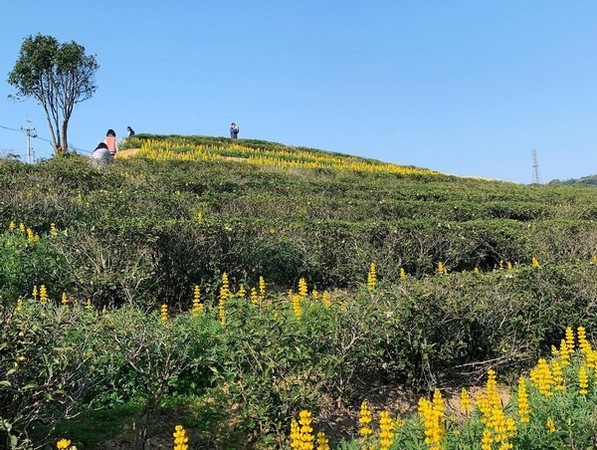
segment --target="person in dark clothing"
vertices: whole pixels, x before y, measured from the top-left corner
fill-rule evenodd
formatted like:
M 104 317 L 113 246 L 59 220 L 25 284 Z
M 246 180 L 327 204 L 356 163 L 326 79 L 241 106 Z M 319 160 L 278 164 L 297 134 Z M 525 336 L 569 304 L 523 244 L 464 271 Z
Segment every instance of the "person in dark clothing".
M 238 137 L 239 129 L 238 125 L 233 122 L 230 127 L 230 137 L 233 139 L 237 139 Z
M 135 134 L 134 130 L 129 126 L 127 128 L 128 137 L 134 136 Z

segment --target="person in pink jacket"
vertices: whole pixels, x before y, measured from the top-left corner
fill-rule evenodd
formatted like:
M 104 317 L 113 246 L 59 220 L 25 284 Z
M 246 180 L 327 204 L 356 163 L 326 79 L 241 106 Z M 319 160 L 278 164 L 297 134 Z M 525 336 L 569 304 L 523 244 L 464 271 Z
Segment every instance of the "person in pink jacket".
M 116 134 L 114 130 L 110 128 L 107 132 L 104 142 L 106 144 L 111 155 L 114 156 L 118 153 L 118 144 L 116 138 Z

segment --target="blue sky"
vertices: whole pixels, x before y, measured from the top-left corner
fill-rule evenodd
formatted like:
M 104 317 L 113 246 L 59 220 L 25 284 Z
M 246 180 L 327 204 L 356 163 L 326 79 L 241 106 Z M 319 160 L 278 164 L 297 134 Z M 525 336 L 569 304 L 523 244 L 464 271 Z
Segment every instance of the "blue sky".
M 240 138 L 256 138 L 365 156 L 394 163 L 425 167 L 453 174 L 528 183 L 532 181 L 532 148 L 537 150 L 542 181 L 573 178 L 597 173 L 597 1 L 506 0 L 502 1 L 361 0 L 228 0 L 114 1 L 21 0 L 5 2 L 0 23 L 0 126 L 19 130 L 30 119 L 40 138 L 50 138 L 42 108 L 32 100 L 17 104 L 6 97 L 15 90 L 5 82 L 14 65 L 24 36 L 39 33 L 53 35 L 61 42 L 73 40 L 85 46 L 87 53 L 96 55 L 101 66 L 96 77 L 98 89 L 92 98 L 76 107 L 70 125 L 69 141 L 77 148 L 92 150 L 110 127 L 122 138 L 128 124 L 138 132 L 227 136 L 230 121 L 240 124 Z M 0 150 L 25 154 L 25 134 L 0 127 Z M 49 157 L 51 148 L 46 142 L 35 139 L 33 144 L 37 157 Z

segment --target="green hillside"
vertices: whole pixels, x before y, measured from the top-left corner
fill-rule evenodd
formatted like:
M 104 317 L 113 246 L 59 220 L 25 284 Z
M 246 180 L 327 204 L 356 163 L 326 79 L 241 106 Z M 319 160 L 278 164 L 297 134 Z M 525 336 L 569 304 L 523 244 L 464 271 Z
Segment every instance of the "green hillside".
M 531 186 L 442 175 L 429 170 L 380 164 L 379 170 L 352 169 L 349 164 L 377 162 L 314 150 L 290 148 L 267 142 L 194 137 L 141 136 L 126 143 L 129 148 L 152 142 L 133 158 L 119 159 L 104 172 L 91 169 L 84 158 L 53 159 L 35 166 L 6 162 L 0 167 L 0 224 L 21 223 L 43 236 L 53 222 L 60 232 L 59 250 L 53 255 L 56 270 L 41 273 L 34 265 L 15 274 L 28 282 L 3 281 L 4 297 L 11 298 L 28 293 L 30 284 L 41 282 L 86 298 L 92 295 L 99 303 L 122 302 L 124 293 L 146 304 L 158 298 L 173 304 L 187 301 L 192 283 L 211 286 L 225 270 L 235 283 L 254 284 L 259 276 L 285 288 L 303 275 L 319 288 L 347 287 L 360 281 L 371 260 L 377 262 L 380 278 L 397 281 L 400 268 L 417 277 L 433 273 L 440 261 L 451 271 L 490 270 L 506 262 L 528 264 L 533 256 L 548 262 L 589 258 L 597 253 L 597 200 L 592 189 L 556 186 Z M 324 162 L 315 168 L 305 167 L 305 162 L 324 156 L 338 158 L 344 164 Z M 268 161 L 248 163 L 247 148 L 259 156 L 268 153 L 278 156 Z M 191 154 L 198 146 L 208 152 L 200 158 Z M 279 166 L 278 161 L 298 163 L 293 166 Z M 108 260 L 99 272 L 97 261 Z
M 87 158 L 69 154 L 32 165 L 0 160 L 0 449 L 6 441 L 16 448 L 54 447 L 57 439 L 66 437 L 85 449 L 128 448 L 169 447 L 174 426 L 181 424 L 190 432 L 190 448 L 237 449 L 289 448 L 290 422 L 305 408 L 313 412 L 318 428 L 326 431 L 334 448 L 360 450 L 378 442 L 351 438 L 359 435 L 357 417 L 365 398 L 376 413 L 389 408 L 405 417 L 416 408 L 416 399 L 438 388 L 453 401 L 462 386 L 478 388 L 496 368 L 502 382 L 515 386 L 517 378 L 552 350 L 562 365 L 549 382 L 529 381 L 530 425 L 522 421 L 515 402 L 503 411 L 520 434 L 499 437 L 521 448 L 566 448 L 572 440 L 579 449 L 591 445 L 590 426 L 597 420 L 597 352 L 593 351 L 597 313 L 597 199 L 593 188 L 561 185 L 532 186 L 445 175 L 433 170 L 260 141 L 203 137 L 138 135 L 125 141 L 121 155 L 105 169 L 92 169 Z M 485 432 L 478 411 L 467 420 L 459 409 L 456 419 L 442 419 L 449 432 L 439 430 L 449 448 L 479 448 Z M 425 425 L 414 416 L 396 434 L 394 448 L 425 449 Z M 545 431 L 548 417 L 565 433 Z

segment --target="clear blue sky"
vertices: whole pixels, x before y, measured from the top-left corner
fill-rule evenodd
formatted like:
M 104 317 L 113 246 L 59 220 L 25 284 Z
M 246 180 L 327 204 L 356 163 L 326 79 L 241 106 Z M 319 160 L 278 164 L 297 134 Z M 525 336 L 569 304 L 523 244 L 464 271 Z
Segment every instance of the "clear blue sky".
M 76 107 L 71 121 L 70 141 L 75 147 L 92 150 L 110 127 L 122 138 L 128 124 L 138 132 L 227 136 L 230 121 L 240 124 L 240 138 L 254 138 L 348 153 L 465 176 L 477 176 L 526 183 L 532 182 L 531 149 L 537 149 L 542 180 L 574 178 L 597 173 L 597 1 L 506 0 L 502 1 L 362 0 L 219 0 L 122 1 L 20 0 L 4 2 L 0 27 L 0 126 L 18 129 L 31 119 L 40 137 L 50 138 L 42 109 L 33 100 L 17 104 L 6 97 L 15 90 L 5 82 L 25 36 L 38 33 L 54 35 L 61 42 L 73 40 L 85 46 L 88 54 L 95 54 L 101 66 L 96 77 L 98 89 L 92 98 Z M 25 155 L 25 135 L 0 127 L 0 150 L 14 150 Z M 50 145 L 35 139 L 36 156 L 50 156 Z

